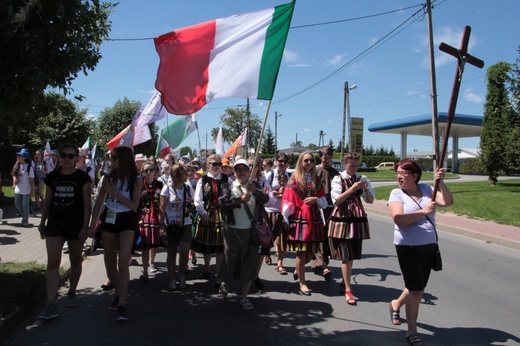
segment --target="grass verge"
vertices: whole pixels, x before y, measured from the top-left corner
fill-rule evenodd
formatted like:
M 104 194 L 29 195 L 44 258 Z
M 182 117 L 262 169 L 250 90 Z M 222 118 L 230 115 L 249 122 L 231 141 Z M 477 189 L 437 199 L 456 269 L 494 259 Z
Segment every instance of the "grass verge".
M 442 212 L 450 212 L 472 218 L 493 221 L 497 223 L 520 227 L 520 220 L 518 217 L 518 197 L 520 194 L 520 179 L 506 180 L 499 181 L 497 185 L 491 185 L 485 181 L 481 182 L 453 183 L 446 182 L 454 198 L 454 204 L 447 208 L 438 209 Z M 397 187 L 397 185 L 379 187 L 374 189 L 377 199 L 387 200 L 391 190 Z
M 27 301 L 39 295 L 44 294 L 45 284 L 45 276 L 46 266 L 35 262 L 20 263 L 16 262 L 0 262 L 0 298 L 0 321 L 3 320 L 12 313 L 20 306 Z M 65 269 L 60 269 L 60 277 L 64 278 L 66 273 Z

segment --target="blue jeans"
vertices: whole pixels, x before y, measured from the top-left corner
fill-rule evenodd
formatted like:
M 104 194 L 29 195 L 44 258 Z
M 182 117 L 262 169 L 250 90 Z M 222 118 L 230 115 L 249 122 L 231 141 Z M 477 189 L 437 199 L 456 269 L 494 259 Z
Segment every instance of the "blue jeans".
M 28 222 L 30 210 L 30 194 L 15 194 L 14 198 L 15 202 L 15 205 L 19 212 L 22 216 L 22 222 Z

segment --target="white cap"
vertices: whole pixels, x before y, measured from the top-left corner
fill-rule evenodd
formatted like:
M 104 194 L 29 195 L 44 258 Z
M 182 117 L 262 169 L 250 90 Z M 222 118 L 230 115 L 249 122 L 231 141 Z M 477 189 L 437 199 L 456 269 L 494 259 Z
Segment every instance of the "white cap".
M 135 159 L 136 163 L 138 161 L 146 161 L 147 159 L 144 154 L 140 153 L 135 155 Z
M 235 162 L 233 166 L 234 169 L 237 165 L 244 165 L 248 167 L 248 168 L 250 167 L 248 162 L 246 162 L 248 161 L 244 159 L 240 159 L 236 161 Z

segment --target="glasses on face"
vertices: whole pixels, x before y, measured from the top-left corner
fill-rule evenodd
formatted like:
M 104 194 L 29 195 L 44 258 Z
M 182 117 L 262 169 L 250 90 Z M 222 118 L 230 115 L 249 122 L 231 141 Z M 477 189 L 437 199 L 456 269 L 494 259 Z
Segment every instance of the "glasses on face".
M 407 176 L 413 173 L 409 172 L 403 171 L 396 171 L 395 174 L 396 178 L 398 176 Z
M 111 158 L 113 161 L 117 161 L 118 160 L 118 156 L 114 155 L 112 155 Z
M 72 160 L 73 159 L 77 156 L 73 153 L 66 153 L 62 152 L 60 153 L 59 154 L 60 158 L 65 159 L 67 158 Z
M 234 172 L 240 173 L 247 172 L 250 170 L 246 168 L 238 168 L 234 170 L 236 171 Z
M 222 167 L 222 162 L 212 162 L 208 164 L 212 166 L 215 167 Z
M 314 159 L 304 159 L 304 161 L 303 159 L 304 163 L 314 163 Z
M 278 160 L 276 161 L 280 164 L 285 164 L 289 161 L 285 160 Z
M 155 169 L 150 168 L 148 169 L 144 169 L 143 172 L 146 173 L 154 173 L 155 171 Z

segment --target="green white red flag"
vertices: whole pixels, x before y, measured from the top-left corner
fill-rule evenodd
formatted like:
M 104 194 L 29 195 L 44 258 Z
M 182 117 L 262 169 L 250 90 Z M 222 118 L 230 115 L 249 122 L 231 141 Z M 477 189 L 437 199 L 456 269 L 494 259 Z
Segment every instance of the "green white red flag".
M 170 114 L 187 115 L 194 113 L 213 100 L 223 98 L 247 98 L 267 100 L 272 99 L 291 20 L 295 1 L 264 10 L 242 14 L 206 22 L 173 31 L 155 38 L 154 41 L 160 60 L 155 87 L 162 95 L 162 103 Z

